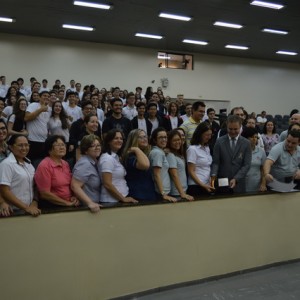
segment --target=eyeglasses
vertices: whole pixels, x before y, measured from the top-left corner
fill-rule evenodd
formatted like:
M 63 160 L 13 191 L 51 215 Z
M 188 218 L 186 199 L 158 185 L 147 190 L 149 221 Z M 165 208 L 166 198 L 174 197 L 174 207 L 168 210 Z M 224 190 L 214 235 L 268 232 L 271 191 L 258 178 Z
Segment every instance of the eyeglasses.
M 65 149 L 66 145 L 67 144 L 53 144 L 53 147 L 61 148 L 64 147 Z
M 1 127 L 0 130 L 2 131 L 6 131 L 7 130 L 6 127 Z
M 96 149 L 97 148 L 101 148 L 101 145 L 99 144 L 94 144 L 92 145 L 88 148 L 92 148 Z
M 30 144 L 15 144 L 14 146 L 18 147 L 19 148 L 29 148 L 30 146 Z

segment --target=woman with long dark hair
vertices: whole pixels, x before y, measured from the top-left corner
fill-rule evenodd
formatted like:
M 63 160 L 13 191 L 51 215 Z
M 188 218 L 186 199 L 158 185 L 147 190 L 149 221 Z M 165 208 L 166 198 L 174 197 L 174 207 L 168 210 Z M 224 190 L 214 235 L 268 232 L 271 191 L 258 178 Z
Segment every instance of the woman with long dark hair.
M 8 130 L 8 135 L 20 134 L 20 133 L 26 136 L 28 136 L 28 132 L 26 129 L 26 123 L 24 119 L 26 111 L 28 105 L 27 101 L 23 98 L 20 98 L 14 105 L 13 109 L 13 113 L 9 116 L 7 124 Z

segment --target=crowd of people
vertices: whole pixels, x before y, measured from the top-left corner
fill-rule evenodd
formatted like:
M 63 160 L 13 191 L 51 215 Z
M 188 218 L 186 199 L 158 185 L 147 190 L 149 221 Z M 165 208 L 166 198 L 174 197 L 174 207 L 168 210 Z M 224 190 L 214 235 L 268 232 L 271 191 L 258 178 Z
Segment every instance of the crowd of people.
M 141 87 L 137 87 L 134 93 L 117 87 L 110 90 L 89 85 L 81 89 L 81 84 L 72 79 L 67 89 L 58 79 L 52 88 L 48 89 L 48 82 L 45 78 L 41 84 L 33 77 L 29 87 L 24 87 L 24 81 L 21 77 L 7 86 L 5 76 L 0 76 L 0 216 L 11 216 L 15 210 L 22 210 L 31 215 L 38 216 L 45 208 L 62 206 L 71 207 L 86 206 L 93 212 L 99 212 L 101 204 L 130 203 L 161 201 L 175 202 L 182 200 L 192 201 L 200 196 L 218 193 L 234 193 L 263 192 L 267 190 L 268 182 L 276 181 L 288 183 L 294 181 L 296 185 L 300 177 L 300 113 L 296 110 L 291 113 L 289 128 L 279 135 L 276 131 L 276 124 L 265 117 L 265 110 L 259 116 L 249 115 L 243 107 L 234 107 L 228 115 L 221 115 L 216 119 L 216 111 L 212 108 L 207 108 L 204 102 L 198 101 L 186 103 L 182 94 L 173 99 L 164 95 L 161 87 L 154 91 L 150 86 L 143 95 Z

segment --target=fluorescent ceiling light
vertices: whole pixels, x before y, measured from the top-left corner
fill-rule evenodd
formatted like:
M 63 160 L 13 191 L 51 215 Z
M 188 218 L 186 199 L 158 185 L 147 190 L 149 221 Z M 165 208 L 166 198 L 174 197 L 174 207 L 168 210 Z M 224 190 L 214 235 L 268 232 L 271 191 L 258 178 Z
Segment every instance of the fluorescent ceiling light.
M 105 9 L 107 10 L 111 8 L 111 6 L 110 5 L 94 3 L 88 2 L 78 1 L 74 1 L 74 5 L 88 7 L 101 9 Z
M 159 16 L 160 17 L 172 19 L 184 21 L 190 21 L 191 19 L 191 17 L 189 17 L 177 15 L 165 13 L 160 13 Z
M 96 30 L 92 27 L 81 26 L 75 25 L 63 24 L 62 27 L 68 29 L 82 30 L 85 31 L 93 31 Z
M 161 59 L 166 59 L 170 60 L 172 58 L 170 56 L 158 55 L 158 57 L 156 58 Z
M 299 54 L 297 52 L 285 51 L 280 50 L 276 52 L 276 54 L 289 55 L 294 56 Z
M 188 39 L 185 39 L 181 42 L 188 43 L 199 45 L 206 45 L 209 43 L 205 41 L 192 40 Z
M 0 16 L 0 21 L 3 22 L 14 22 L 15 20 L 11 18 L 1 17 Z
M 229 44 L 224 47 L 226 48 L 232 49 L 243 50 L 247 50 L 250 48 L 246 46 L 233 45 L 229 45 Z
M 212 25 L 226 27 L 237 29 L 241 29 L 243 26 L 239 24 L 236 24 L 224 22 L 217 21 Z
M 276 34 L 284 35 L 288 34 L 288 31 L 278 30 L 266 28 L 263 28 L 262 31 L 264 32 Z
M 272 3 L 263 1 L 259 1 L 255 0 L 250 3 L 252 5 L 253 5 L 269 8 L 274 9 L 278 9 L 278 10 L 283 8 L 285 6 L 281 4 Z
M 148 38 L 157 39 L 161 39 L 164 37 L 157 35 L 148 34 L 140 33 L 136 33 L 135 36 L 139 37 Z

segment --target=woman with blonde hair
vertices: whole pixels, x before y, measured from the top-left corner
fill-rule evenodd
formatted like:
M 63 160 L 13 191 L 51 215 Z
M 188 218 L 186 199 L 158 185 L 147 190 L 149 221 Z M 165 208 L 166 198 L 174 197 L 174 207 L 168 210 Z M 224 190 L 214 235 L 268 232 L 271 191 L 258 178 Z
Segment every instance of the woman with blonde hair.
M 130 132 L 127 139 L 127 142 L 124 149 L 124 155 L 123 159 L 125 168 L 127 173 L 125 177 L 129 188 L 129 196 L 130 196 L 140 201 L 154 201 L 156 198 L 154 184 L 150 167 L 150 163 L 148 157 L 147 157 L 150 151 L 150 147 L 148 143 L 148 139 L 147 135 L 145 131 L 140 129 L 135 129 Z

